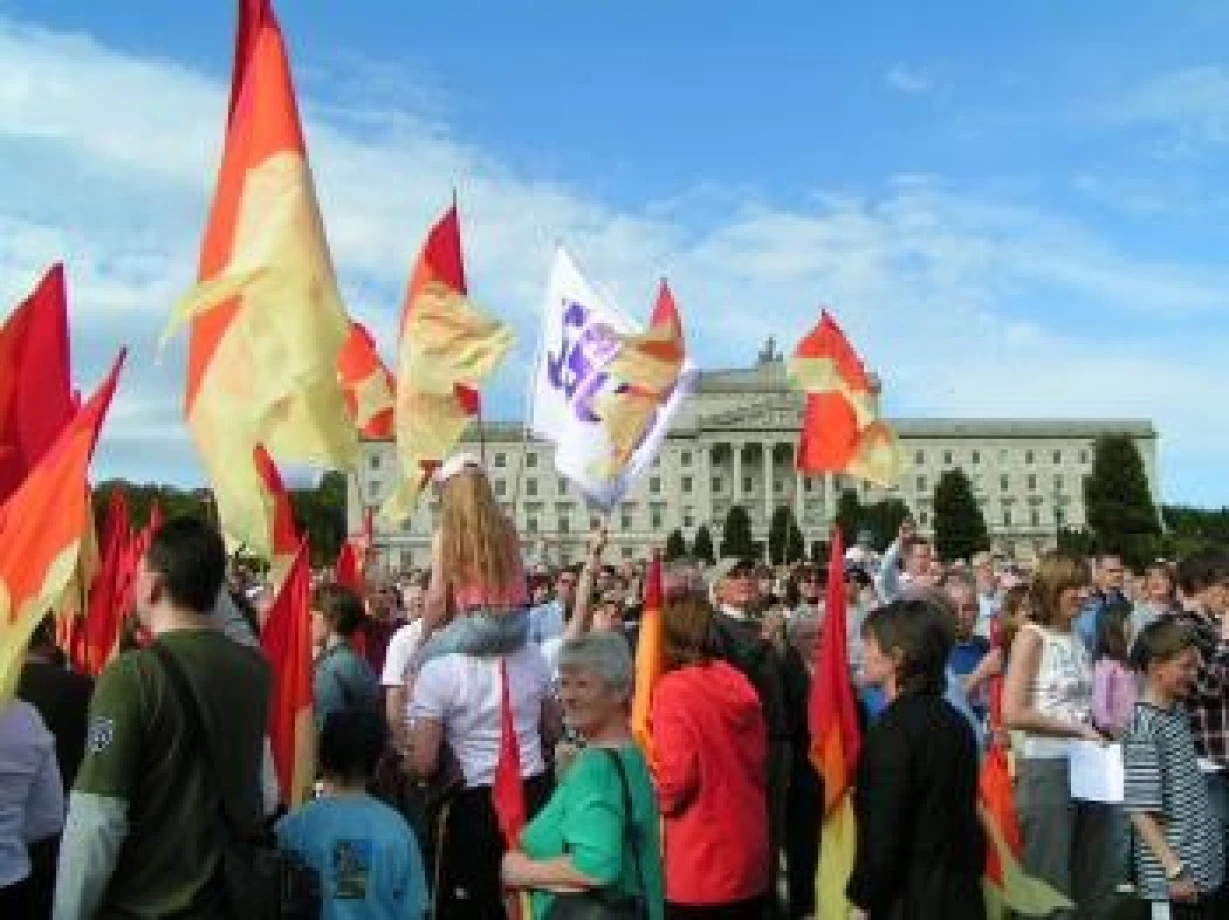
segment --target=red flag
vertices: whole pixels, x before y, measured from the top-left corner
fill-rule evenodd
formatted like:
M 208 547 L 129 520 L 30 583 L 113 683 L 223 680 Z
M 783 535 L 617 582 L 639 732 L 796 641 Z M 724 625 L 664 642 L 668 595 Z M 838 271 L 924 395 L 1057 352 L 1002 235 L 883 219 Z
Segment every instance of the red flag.
M 499 663 L 500 691 L 500 746 L 492 789 L 492 800 L 506 845 L 509 849 L 519 848 L 519 836 L 527 817 L 522 778 L 521 762 L 505 661 L 501 659 Z
M 130 598 L 132 536 L 127 502 L 123 490 L 117 487 L 112 491 L 103 533 L 101 564 L 89 592 L 89 605 L 85 625 L 87 641 L 87 669 L 89 674 L 96 675 L 100 673 L 112 657 L 117 647 L 122 625 L 128 610 L 125 604 Z
M 19 306 L 0 329 L 0 503 L 6 500 L 45 454 L 72 418 L 78 404 L 69 379 L 71 367 L 64 272 L 62 265 L 57 263 L 48 270 L 33 293 Z
M 101 424 L 110 405 L 124 359 L 122 352 L 101 387 L 65 428 L 49 450 L 0 509 L 0 706 L 11 698 L 31 632 L 60 599 L 77 571 L 78 558 L 90 522 L 87 474 Z
M 824 917 L 845 917 L 848 913 L 845 890 L 853 865 L 856 831 L 851 798 L 851 792 L 861 741 L 848 657 L 846 600 L 844 574 L 844 554 L 840 529 L 834 527 L 830 556 L 823 636 L 818 648 L 809 701 L 809 719 L 811 734 L 810 758 L 822 778 L 825 795 L 821 850 L 817 881 L 817 903 L 824 905 L 818 915 Z
M 663 610 L 664 598 L 662 579 L 662 564 L 660 555 L 654 552 L 647 575 L 643 612 L 636 651 L 634 691 L 631 708 L 630 725 L 633 735 L 650 763 L 654 762 L 650 718 L 653 689 L 664 668 Z
M 347 409 L 351 418 L 362 436 L 374 439 L 388 439 L 394 435 L 395 380 L 383 363 L 370 332 L 359 323 L 351 321 L 349 337 L 338 358 L 338 372 L 343 386 Z
M 260 29 L 268 22 L 276 23 L 271 6 L 271 0 L 239 0 L 239 17 L 237 26 L 230 98 L 228 109 L 228 124 L 233 121 L 247 71 L 249 60 L 254 52 Z
M 335 564 L 334 580 L 338 584 L 348 588 L 361 597 L 365 596 L 365 583 L 354 545 L 348 539 L 342 546 Z
M 271 456 L 263 446 L 257 446 L 253 452 L 253 461 L 265 492 L 263 499 L 268 506 L 267 519 L 271 527 L 268 544 L 272 549 L 270 560 L 272 568 L 271 579 L 274 585 L 279 585 L 299 547 L 300 539 L 295 523 L 292 501 L 281 476 Z
M 284 802 L 291 808 L 301 804 L 310 792 L 314 776 L 313 668 L 310 615 L 310 575 L 307 559 L 307 549 L 305 541 L 294 556 L 281 588 L 271 607 L 261 635 L 261 644 L 273 670 L 269 732 L 275 765 Z

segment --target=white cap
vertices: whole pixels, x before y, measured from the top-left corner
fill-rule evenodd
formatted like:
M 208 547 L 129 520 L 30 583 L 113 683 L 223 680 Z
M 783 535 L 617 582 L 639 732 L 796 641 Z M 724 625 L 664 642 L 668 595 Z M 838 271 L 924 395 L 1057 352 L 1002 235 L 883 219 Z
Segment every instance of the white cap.
M 459 473 L 470 468 L 483 472 L 483 466 L 481 461 L 474 453 L 462 451 L 449 457 L 434 473 L 433 480 L 439 484 L 443 484 Z

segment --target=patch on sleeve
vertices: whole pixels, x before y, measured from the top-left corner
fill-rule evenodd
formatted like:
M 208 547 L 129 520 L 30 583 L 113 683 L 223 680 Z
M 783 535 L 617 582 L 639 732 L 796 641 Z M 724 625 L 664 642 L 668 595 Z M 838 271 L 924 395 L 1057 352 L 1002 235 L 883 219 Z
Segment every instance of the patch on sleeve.
M 95 755 L 105 751 L 113 741 L 115 725 L 113 718 L 102 716 L 97 716 L 91 719 L 88 728 L 86 742 L 87 753 Z

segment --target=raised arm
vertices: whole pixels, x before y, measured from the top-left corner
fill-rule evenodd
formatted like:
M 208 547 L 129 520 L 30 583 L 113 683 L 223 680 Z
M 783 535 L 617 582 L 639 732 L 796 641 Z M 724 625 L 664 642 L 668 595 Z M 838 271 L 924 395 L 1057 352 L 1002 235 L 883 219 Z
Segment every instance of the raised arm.
M 576 598 L 572 617 L 566 625 L 564 633 L 564 641 L 575 639 L 586 634 L 591 629 L 593 614 L 593 586 L 597 573 L 600 569 L 608 535 L 607 528 L 604 523 L 591 535 L 589 546 L 576 589 Z

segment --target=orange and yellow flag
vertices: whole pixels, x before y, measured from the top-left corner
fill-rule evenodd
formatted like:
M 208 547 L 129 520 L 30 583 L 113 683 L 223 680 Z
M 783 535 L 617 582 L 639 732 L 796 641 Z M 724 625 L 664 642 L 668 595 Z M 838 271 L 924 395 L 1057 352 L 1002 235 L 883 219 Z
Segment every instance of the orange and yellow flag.
M 49 450 L 0 509 L 0 707 L 12 697 L 32 630 L 61 598 L 77 568 L 79 552 L 90 524 L 87 472 L 102 422 L 115 392 L 125 353 L 121 353 L 106 379 L 88 403 L 76 413 Z
M 270 527 L 271 563 L 270 580 L 275 587 L 280 586 L 298 550 L 301 541 L 295 522 L 292 501 L 279 472 L 268 451 L 259 445 L 253 452 L 253 458 L 263 486 L 263 497 L 268 504 L 267 510 Z
M 336 362 L 349 333 L 349 321 L 342 304 L 313 185 L 283 36 L 268 0 L 242 2 L 235 74 L 234 100 L 215 195 L 200 254 L 199 283 L 176 308 L 170 331 L 183 321 L 191 321 L 185 412 L 214 494 L 220 522 L 228 537 L 264 559 L 273 558 L 274 507 L 252 455 L 259 445 L 278 460 L 337 467 L 350 467 L 357 458 L 357 437 L 347 414 Z
M 399 524 L 408 516 L 431 473 L 451 454 L 480 406 L 478 386 L 496 369 L 514 341 L 510 327 L 484 315 L 467 297 L 457 208 L 454 204 L 430 231 L 409 285 L 401 322 L 394 416 L 396 444 L 403 475 L 380 513 L 384 520 Z
M 850 908 L 845 892 L 853 866 L 856 844 L 856 829 L 851 794 L 861 741 L 848 657 L 847 618 L 844 572 L 844 553 L 840 529 L 834 527 L 830 555 L 823 636 L 818 648 L 809 701 L 809 721 L 811 736 L 810 759 L 821 776 L 825 797 L 821 836 L 823 841 L 816 881 L 817 920 L 847 920 Z
M 825 309 L 818 326 L 799 343 L 789 365 L 789 376 L 795 387 L 807 395 L 797 453 L 797 468 L 804 473 L 815 475 L 828 472 L 845 473 L 888 487 L 894 483 L 902 467 L 901 453 L 895 434 L 879 415 L 878 392 L 843 332 Z
M 132 535 L 126 498 L 122 488 L 116 487 L 111 494 L 101 542 L 101 563 L 89 591 L 89 601 L 85 624 L 87 673 L 97 675 L 103 670 L 116 651 L 124 619 L 128 611 L 125 607 L 126 584 L 132 574 L 127 571 L 131 553 Z
M 655 762 L 650 720 L 652 696 L 656 683 L 664 671 L 663 609 L 664 600 L 662 564 L 660 555 L 655 552 L 649 566 L 646 578 L 644 604 L 636 650 L 634 691 L 631 708 L 630 724 L 633 735 L 650 764 Z
M 349 337 L 338 359 L 338 370 L 343 386 L 348 412 L 361 436 L 373 439 L 389 439 L 394 434 L 394 417 L 395 381 L 379 356 L 374 339 L 361 323 L 351 322 Z
M 271 607 L 261 635 L 261 644 L 273 671 L 272 691 L 270 697 L 269 732 L 275 766 L 284 803 L 292 809 L 303 803 L 311 792 L 314 776 L 313 668 L 310 603 L 310 573 L 307 557 L 307 545 L 304 540 L 293 559 L 280 590 Z

